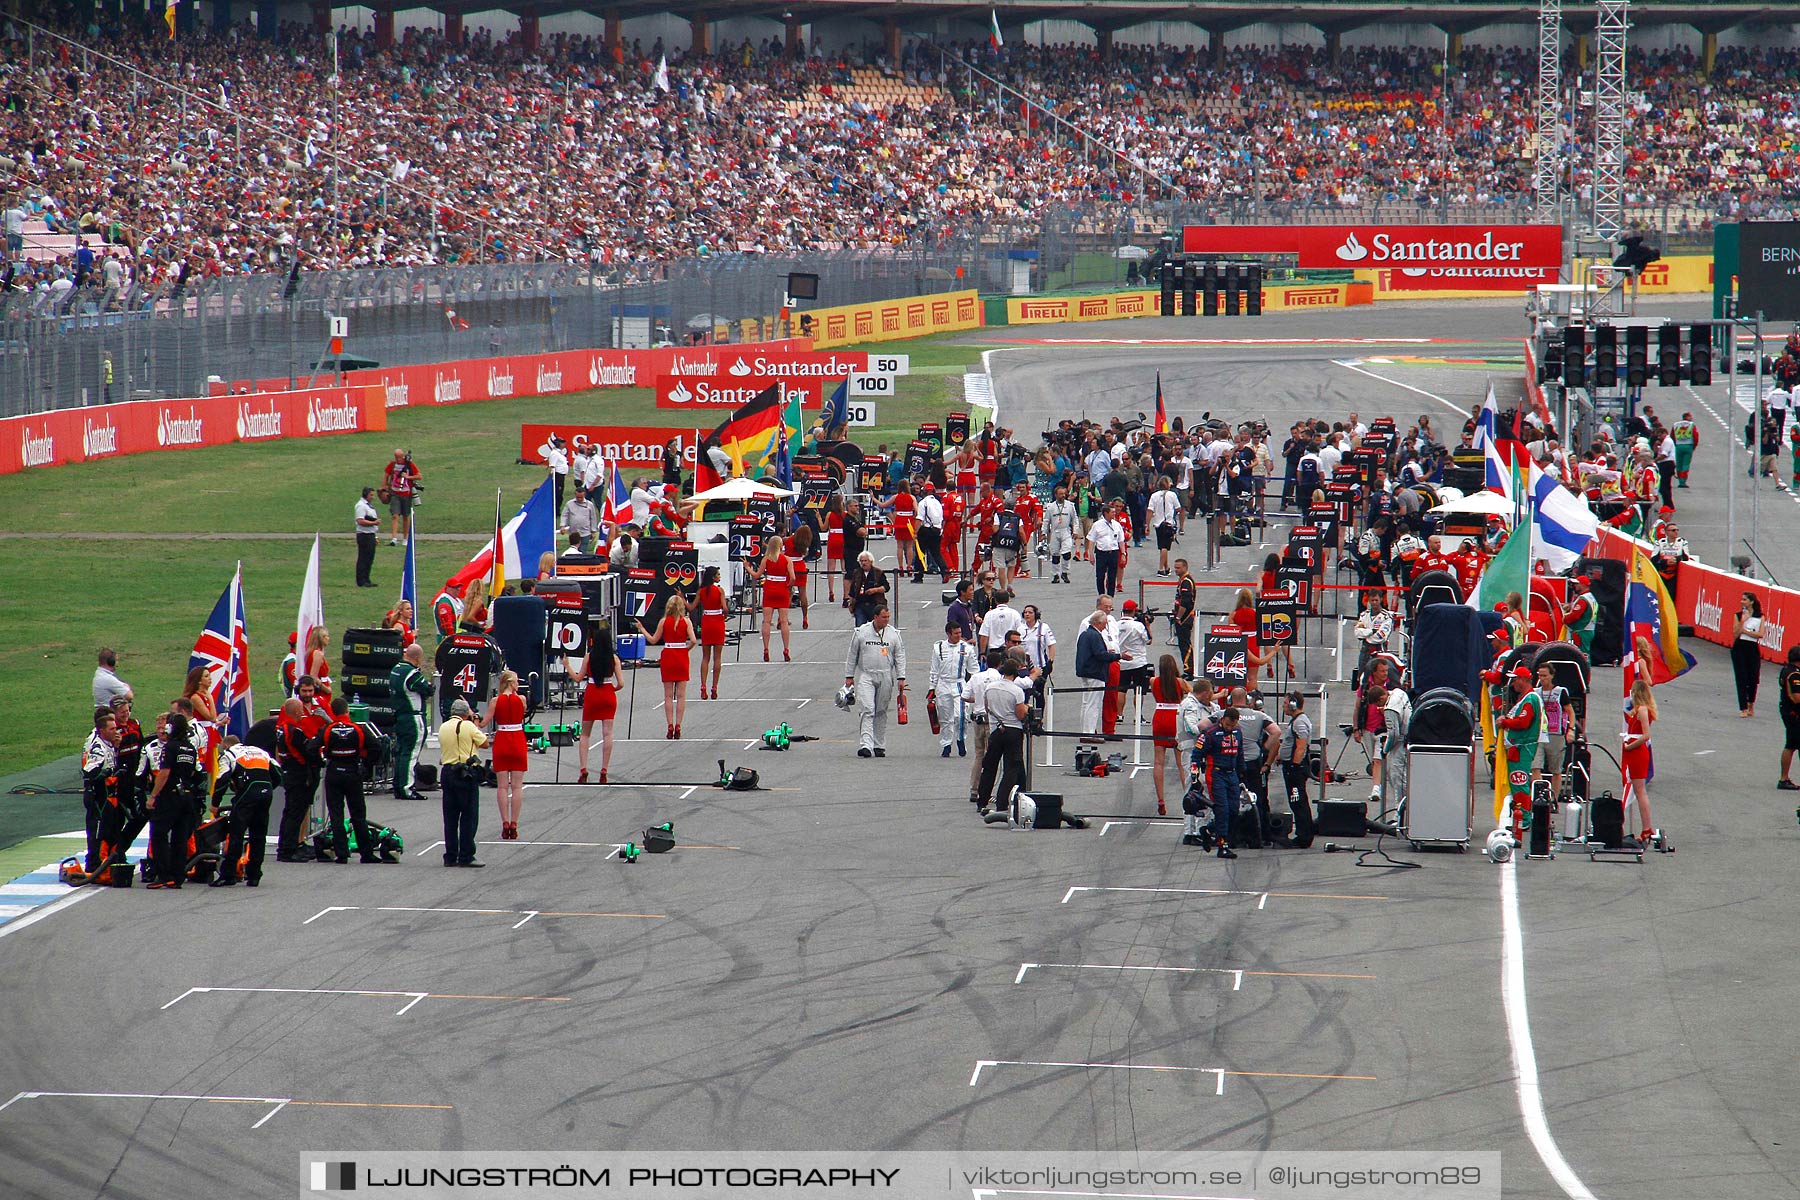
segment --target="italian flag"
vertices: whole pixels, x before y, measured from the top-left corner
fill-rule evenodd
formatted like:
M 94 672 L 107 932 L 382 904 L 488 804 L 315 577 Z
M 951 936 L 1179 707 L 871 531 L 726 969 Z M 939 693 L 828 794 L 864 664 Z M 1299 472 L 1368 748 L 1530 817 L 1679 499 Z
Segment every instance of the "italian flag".
M 993 50 L 1000 50 L 1004 45 L 996 10 L 990 9 L 990 45 Z

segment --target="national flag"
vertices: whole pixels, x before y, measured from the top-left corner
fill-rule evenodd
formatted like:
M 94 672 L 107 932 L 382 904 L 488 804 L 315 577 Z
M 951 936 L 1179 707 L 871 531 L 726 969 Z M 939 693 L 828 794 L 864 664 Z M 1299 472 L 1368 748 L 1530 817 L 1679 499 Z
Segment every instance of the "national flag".
M 455 309 L 445 308 L 445 317 L 453 329 L 457 331 L 467 331 L 470 327 L 470 323 L 466 319 L 459 317 Z
M 653 77 L 653 84 L 658 90 L 667 93 L 671 90 L 666 58 L 666 54 L 660 60 Z
M 164 14 L 164 18 L 170 40 L 175 37 L 177 18 L 176 11 L 179 0 L 166 0 Z
M 1642 670 L 1652 685 L 1664 683 L 1683 674 L 1695 665 L 1695 658 L 1679 647 L 1677 611 L 1662 579 L 1640 548 L 1634 548 L 1626 596 L 1625 615 L 1626 646 L 1623 661 L 1623 691 L 1627 696 L 1638 673 Z M 1640 655 L 1640 640 L 1647 642 L 1648 657 Z
M 996 10 L 990 8 L 990 48 L 994 50 L 1002 49 L 1004 45 Z
M 502 552 L 508 580 L 520 580 L 527 566 L 534 571 L 543 552 L 554 551 L 556 516 L 553 478 L 547 477 L 512 518 L 506 522 L 497 541 Z M 496 541 L 490 541 L 477 555 L 447 581 L 446 587 L 459 592 L 471 582 L 492 576 Z
M 419 621 L 419 608 L 417 592 L 416 555 L 416 541 L 415 537 L 417 520 L 416 511 L 408 523 L 408 532 L 401 585 L 400 598 L 410 604 L 414 615 L 413 619 L 416 627 Z
M 781 420 L 782 428 L 778 436 L 790 458 L 798 453 L 804 429 L 801 401 L 802 397 L 798 388 L 788 392 Z M 772 438 L 769 448 L 759 462 L 768 464 L 771 470 L 775 469 L 776 439 Z
M 632 507 L 629 490 L 622 472 L 617 462 L 609 460 L 606 465 L 607 477 L 602 517 L 605 522 L 616 525 L 623 525 L 630 522 L 632 515 Z
M 303 154 L 305 165 L 309 168 L 313 166 L 319 154 L 314 140 L 310 135 L 304 145 Z
M 1529 594 L 1531 560 L 1530 555 L 1530 538 L 1515 531 L 1488 563 L 1476 587 L 1473 607 L 1483 611 L 1493 611 L 1496 605 L 1503 603 L 1509 593 L 1518 592 L 1523 597 Z
M 820 415 L 820 425 L 828 437 L 847 422 L 847 380 L 839 382 L 824 401 Z
M 777 382 L 738 408 L 700 443 L 696 457 L 696 492 L 704 491 L 725 481 L 709 458 L 709 450 L 717 448 L 730 458 L 732 476 L 746 474 L 749 465 L 763 462 L 769 451 L 771 441 L 781 428 L 783 412 L 782 388 Z
M 1597 535 L 1598 519 L 1584 498 L 1576 496 L 1533 462 L 1530 466 L 1530 494 L 1533 511 L 1530 533 L 1533 558 L 1544 558 L 1553 572 L 1564 572 L 1585 552 L 1589 542 Z
M 216 711 L 228 718 L 225 733 L 244 738 L 252 723 L 253 704 L 248 656 L 247 630 L 241 586 L 241 562 L 232 579 L 215 605 L 191 653 L 188 668 L 203 667 L 213 672 L 210 693 Z
M 489 574 L 489 599 L 495 599 L 503 594 L 507 581 L 507 559 L 502 506 L 502 489 L 496 488 L 496 534 L 492 541 L 493 551 Z M 554 481 L 552 476 L 546 479 L 547 483 Z
M 308 639 L 313 628 L 324 625 L 319 559 L 319 537 L 315 535 L 304 579 L 297 619 L 295 648 L 300 657 L 300 673 L 304 673 L 304 666 Z
M 1153 432 L 1157 434 L 1164 434 L 1168 432 L 1168 419 L 1163 391 L 1160 381 L 1160 371 L 1156 375 L 1155 403 Z
M 1485 486 L 1518 505 L 1522 498 L 1512 487 L 1512 466 L 1522 459 L 1528 460 L 1529 456 L 1523 444 L 1515 440 L 1498 438 L 1498 423 L 1497 400 L 1491 381 L 1488 385 L 1485 401 L 1476 419 L 1475 442 L 1483 450 L 1485 473 Z
M 773 471 L 775 477 L 782 487 L 792 491 L 793 485 L 792 456 L 790 452 L 785 415 L 782 427 L 774 441 L 776 449 L 774 458 Z
M 394 162 L 391 171 L 391 178 L 396 182 L 404 181 L 411 169 L 411 165 L 409 161 L 402 159 Z

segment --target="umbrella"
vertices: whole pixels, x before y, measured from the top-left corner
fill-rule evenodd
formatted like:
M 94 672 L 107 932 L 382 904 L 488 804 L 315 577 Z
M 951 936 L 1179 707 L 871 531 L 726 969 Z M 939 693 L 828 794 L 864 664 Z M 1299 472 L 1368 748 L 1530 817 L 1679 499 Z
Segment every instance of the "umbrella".
M 696 494 L 688 499 L 697 502 L 742 502 L 757 497 L 789 498 L 800 493 L 772 486 L 744 477 L 736 477 L 719 485 Z
M 709 313 L 700 313 L 690 318 L 686 323 L 686 327 L 693 330 L 708 329 L 723 324 L 729 324 L 729 318 Z
M 1149 258 L 1152 254 L 1149 250 L 1133 245 L 1127 245 L 1116 249 L 1113 256 L 1120 260 L 1141 260 Z
M 1464 513 L 1499 516 L 1510 519 L 1514 516 L 1514 504 L 1498 493 L 1480 489 L 1460 499 L 1440 504 L 1429 511 L 1436 513 Z

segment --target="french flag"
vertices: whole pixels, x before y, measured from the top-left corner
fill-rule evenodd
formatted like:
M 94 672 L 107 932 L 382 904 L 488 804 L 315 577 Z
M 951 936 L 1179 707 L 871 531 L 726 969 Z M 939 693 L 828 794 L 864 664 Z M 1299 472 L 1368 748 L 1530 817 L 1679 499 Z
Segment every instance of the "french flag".
M 1598 519 L 1584 498 L 1578 497 L 1532 462 L 1529 485 L 1533 506 L 1531 532 L 1532 557 L 1545 559 L 1553 571 L 1565 571 L 1581 556 L 1597 533 Z
M 514 517 L 502 527 L 503 560 L 508 580 L 521 580 L 529 574 L 535 578 L 542 553 L 554 552 L 557 514 L 555 506 L 554 475 L 549 475 L 538 487 Z M 494 544 L 491 538 L 487 546 L 447 581 L 447 587 L 460 592 L 471 581 L 487 577 L 492 569 Z

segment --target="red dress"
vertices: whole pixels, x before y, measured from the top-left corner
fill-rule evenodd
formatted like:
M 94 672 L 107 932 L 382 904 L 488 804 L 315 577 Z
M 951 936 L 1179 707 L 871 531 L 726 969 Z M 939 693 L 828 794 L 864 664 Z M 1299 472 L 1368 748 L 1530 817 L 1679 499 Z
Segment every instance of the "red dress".
M 792 606 L 791 585 L 793 577 L 792 560 L 784 555 L 778 555 L 771 559 L 765 559 L 762 583 L 763 605 L 765 609 L 784 610 Z
M 1159 677 L 1151 682 L 1151 692 L 1156 702 L 1153 714 L 1152 729 L 1155 747 L 1176 748 L 1178 710 L 1181 700 L 1181 690 L 1178 685 L 1175 696 L 1163 696 L 1163 682 Z
M 826 515 L 827 530 L 826 553 L 828 558 L 839 559 L 843 558 L 843 517 L 841 513 L 832 512 Z
M 916 505 L 916 499 L 910 493 L 898 493 L 892 502 L 892 524 L 894 537 L 899 541 L 912 541 L 914 537 Z
M 1643 744 L 1633 749 L 1622 751 L 1622 780 L 1627 786 L 1633 780 L 1648 780 L 1651 776 L 1651 763 L 1650 742 L 1647 738 Z M 1627 737 L 1642 735 L 1645 730 L 1642 722 L 1634 711 L 1625 715 L 1625 732 Z
M 519 693 L 505 693 L 494 697 L 490 711 L 494 725 L 493 756 L 494 771 L 525 771 L 528 767 L 528 746 L 523 730 L 525 714 L 525 701 Z
M 658 633 L 661 649 L 659 660 L 660 675 L 663 682 L 684 682 L 690 679 L 690 646 L 693 636 L 691 623 L 684 617 L 677 620 L 666 617 L 659 624 Z
M 610 678 L 600 679 L 589 676 L 583 692 L 582 701 L 582 720 L 587 721 L 609 721 L 615 719 L 617 704 L 617 688 Z
M 700 641 L 703 646 L 723 646 L 726 642 L 726 613 L 725 598 L 722 587 L 714 584 L 700 588 L 697 605 L 700 610 Z
M 796 557 L 790 560 L 793 569 L 794 583 L 794 589 L 799 595 L 804 596 L 810 569 L 805 559 L 800 557 Z

